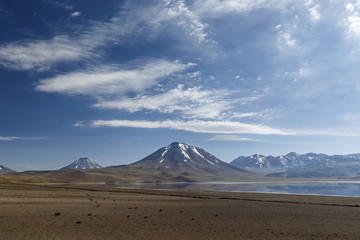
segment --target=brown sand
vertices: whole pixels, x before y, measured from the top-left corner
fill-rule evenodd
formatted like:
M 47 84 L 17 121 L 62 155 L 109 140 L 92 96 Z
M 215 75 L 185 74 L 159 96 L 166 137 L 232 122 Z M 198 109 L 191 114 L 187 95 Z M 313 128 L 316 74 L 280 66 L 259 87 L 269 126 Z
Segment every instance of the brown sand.
M 107 188 L 91 187 L 61 187 L 18 185 L 8 185 L 2 184 L 0 188 L 0 239 L 158 239 L 360 239 L 360 198 L 351 198 L 308 196 L 243 193 L 168 191 Z

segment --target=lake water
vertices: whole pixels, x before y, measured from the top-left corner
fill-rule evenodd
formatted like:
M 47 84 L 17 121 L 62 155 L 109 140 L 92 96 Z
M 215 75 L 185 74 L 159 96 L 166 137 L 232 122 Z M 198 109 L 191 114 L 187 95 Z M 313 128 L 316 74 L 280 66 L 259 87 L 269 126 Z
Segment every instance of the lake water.
M 195 190 L 222 191 L 247 192 L 279 193 L 290 194 L 324 195 L 331 196 L 343 196 L 360 197 L 360 181 L 316 181 L 308 182 L 310 181 L 303 182 L 299 181 L 293 182 L 285 182 L 214 182 L 178 183 L 121 183 L 116 185 L 120 187 L 132 187 L 152 189 L 172 189 Z

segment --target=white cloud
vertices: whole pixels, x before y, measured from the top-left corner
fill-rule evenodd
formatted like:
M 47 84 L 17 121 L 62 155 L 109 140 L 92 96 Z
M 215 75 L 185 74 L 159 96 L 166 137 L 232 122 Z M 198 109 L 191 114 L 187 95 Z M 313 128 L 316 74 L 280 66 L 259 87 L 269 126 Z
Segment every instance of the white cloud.
M 353 12 L 355 9 L 354 5 L 350 3 L 349 2 L 346 6 L 346 8 L 349 12 Z
M 119 100 L 109 101 L 101 101 L 93 106 L 101 108 L 125 110 L 130 112 L 134 112 L 144 110 L 158 111 L 162 113 L 167 113 L 180 112 L 183 117 L 192 118 L 206 118 L 208 119 L 221 118 L 226 111 L 232 108 L 233 101 L 229 101 L 225 98 L 232 94 L 230 91 L 222 90 L 203 90 L 199 87 L 195 87 L 184 89 L 183 85 L 179 85 L 179 86 L 166 92 L 155 95 L 147 96 L 149 95 L 140 95 L 134 98 L 123 98 Z
M 11 141 L 19 139 L 19 137 L 9 136 L 11 137 L 4 137 L 0 136 L 0 141 Z
M 272 128 L 267 126 L 254 124 L 248 124 L 239 122 L 225 121 L 204 121 L 200 120 L 184 121 L 167 120 L 163 121 L 142 121 L 120 120 L 97 120 L 92 122 L 92 126 L 97 127 L 121 127 L 144 128 L 154 129 L 163 128 L 177 130 L 181 130 L 200 133 L 208 133 L 231 134 L 249 134 L 272 135 L 293 135 L 294 133 Z
M 79 121 L 75 123 L 72 125 L 75 127 L 81 127 L 85 126 L 85 122 L 83 121 Z
M 236 135 L 232 135 L 228 134 L 230 135 L 216 135 L 208 139 L 208 140 L 213 141 L 261 141 L 259 140 L 258 140 L 250 138 L 246 138 Z
M 235 0 L 229 0 L 225 1 L 219 0 L 200 0 L 195 2 L 193 7 L 197 10 L 195 11 L 201 14 L 205 14 L 211 18 L 211 14 L 220 14 L 232 12 L 245 12 L 250 11 L 254 9 L 263 8 L 278 9 L 285 10 L 289 2 L 292 2 L 292 0 L 275 0 L 271 1 L 263 0 L 241 0 L 243 1 Z
M 296 82 L 300 80 L 305 79 L 311 76 L 318 71 L 315 67 L 311 68 L 307 65 L 309 64 L 304 63 L 302 67 L 300 67 L 297 71 L 291 72 L 284 72 L 277 75 L 277 77 L 285 80 L 292 81 Z
M 360 1 L 352 1 L 352 3 L 350 2 L 345 5 L 345 7 L 347 11 L 347 17 L 344 23 L 346 30 L 347 33 L 350 38 L 354 38 L 357 40 L 359 40 L 360 36 L 360 18 L 359 14 L 360 8 Z
M 8 141 L 23 140 L 39 140 L 44 138 L 41 137 L 24 137 L 10 136 L 6 137 L 2 136 L 0 136 L 0 141 Z
M 294 136 L 328 136 L 351 137 L 360 137 L 360 127 L 356 126 L 346 127 L 338 127 L 319 129 L 321 128 L 313 129 L 290 129 L 284 130 L 270 127 L 265 125 L 255 124 L 249 124 L 232 121 L 211 121 L 195 120 L 185 121 L 177 120 L 151 121 L 129 120 L 118 120 L 98 120 L 92 121 L 91 126 L 94 127 L 124 127 L 135 128 L 158 129 L 165 129 L 180 130 L 198 133 L 208 133 L 224 135 L 249 134 L 260 135 L 271 135 Z
M 360 38 L 360 17 L 358 13 L 359 12 L 354 12 L 348 17 L 347 21 L 348 33 L 353 36 L 358 38 L 359 36 Z
M 50 40 L 18 42 L 0 46 L 0 64 L 6 67 L 18 70 L 26 70 L 35 69 L 39 71 L 47 70 L 54 64 L 63 61 L 74 60 L 78 60 L 82 58 L 87 58 L 95 56 L 95 54 L 88 50 L 77 41 L 75 41 L 67 36 L 57 36 Z
M 235 118 L 244 118 L 255 117 L 262 116 L 262 114 L 260 113 L 253 112 L 250 112 L 246 113 L 234 113 L 233 116 Z
M 38 40 L 24 40 L 0 45 L 0 65 L 17 70 L 31 70 L 44 71 L 49 69 L 58 63 L 100 58 L 101 54 L 100 51 L 95 51 L 100 47 L 104 47 L 115 44 L 121 44 L 128 43 L 139 37 L 143 40 L 160 35 L 164 31 L 175 28 L 173 26 L 179 26 L 187 37 L 194 39 L 200 43 L 213 45 L 216 43 L 207 37 L 206 24 L 201 22 L 197 15 L 190 11 L 183 1 L 165 1 L 165 4 L 158 4 L 151 7 L 143 8 L 137 6 L 133 9 L 129 8 L 126 13 L 119 11 L 118 16 L 114 17 L 107 21 L 99 22 L 89 22 L 89 25 L 81 30 L 77 29 L 73 34 L 64 34 L 56 35 L 50 39 Z M 82 12 L 73 12 L 71 16 L 79 16 Z M 179 37 L 178 34 L 173 37 Z
M 25 40 L 14 42 L 7 44 L 0 45 L 0 65 L 17 70 L 31 70 L 44 71 L 48 70 L 53 66 L 59 63 L 83 60 L 94 59 L 98 58 L 100 55 L 95 49 L 117 39 L 117 41 L 124 40 L 125 36 L 129 37 L 130 32 L 129 30 L 134 26 L 131 24 L 126 22 L 122 24 L 122 27 L 119 27 L 120 18 L 113 18 L 108 22 L 94 22 L 87 29 L 79 30 L 78 29 L 75 35 L 66 34 L 60 35 L 56 35 L 50 39 L 42 40 Z
M 41 80 L 36 88 L 36 90 L 47 92 L 55 92 L 67 94 L 94 95 L 112 94 L 123 93 L 130 91 L 140 92 L 157 84 L 157 81 L 161 78 L 165 77 L 172 73 L 182 71 L 187 68 L 194 65 L 193 63 L 183 64 L 176 61 L 174 62 L 170 62 L 162 60 L 154 60 L 143 65 L 143 66 L 133 70 L 116 70 L 113 68 L 106 67 L 90 70 L 55 76 L 56 77 Z
M 72 15 L 70 16 L 75 17 L 79 16 L 83 13 L 78 11 L 77 11 L 70 14 Z
M 46 0 L 42 0 L 43 2 L 51 4 L 55 6 L 69 10 L 73 8 L 73 6 L 69 5 L 65 2 L 60 1 Z
M 282 45 L 286 44 L 284 45 L 291 47 L 295 47 L 297 46 L 296 41 L 292 36 L 292 33 L 289 31 L 279 31 L 278 34 L 279 40 L 281 44 Z
M 321 16 L 320 11 L 319 13 L 320 5 L 319 3 L 315 4 L 314 4 L 313 0 L 309 0 L 305 3 L 305 7 L 306 6 L 308 11 L 310 14 L 310 16 L 313 22 L 315 22 L 319 20 L 320 20 Z
M 155 21 L 159 21 L 155 24 L 163 23 L 164 20 L 175 19 L 176 24 L 182 27 L 185 31 L 188 36 L 193 37 L 200 43 L 204 42 L 208 42 L 215 43 L 207 38 L 208 35 L 206 31 L 207 24 L 201 22 L 200 18 L 193 12 L 187 7 L 184 1 L 170 0 L 165 0 L 165 6 L 160 13 L 156 13 L 157 17 L 155 17 Z
M 205 15 L 210 18 L 213 17 L 223 16 L 225 14 L 233 12 L 238 12 L 240 13 L 252 11 L 258 9 L 267 9 L 271 11 L 276 11 L 278 12 L 292 15 L 295 9 L 301 8 L 305 8 L 309 13 L 311 20 L 314 22 L 318 21 L 321 17 L 320 11 L 319 10 L 321 5 L 319 3 L 315 4 L 312 0 L 303 1 L 291 0 L 270 0 L 272 1 L 264 0 L 225 0 L 227 1 L 219 0 L 199 0 L 195 1 L 192 7 L 197 14 L 201 15 Z M 280 27 L 282 25 L 278 25 L 276 28 Z
M 308 10 L 310 13 L 310 15 L 313 21 L 315 22 L 319 20 L 320 20 L 321 16 L 319 12 L 320 4 L 316 4 L 316 5 L 308 9 Z

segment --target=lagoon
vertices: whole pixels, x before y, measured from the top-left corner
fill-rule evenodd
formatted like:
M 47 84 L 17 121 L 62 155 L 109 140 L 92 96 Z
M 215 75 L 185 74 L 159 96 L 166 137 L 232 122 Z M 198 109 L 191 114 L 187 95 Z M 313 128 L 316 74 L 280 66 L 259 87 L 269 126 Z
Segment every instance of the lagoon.
M 272 193 L 290 194 L 311 195 L 337 196 L 360 197 L 360 181 L 348 181 L 344 180 L 340 181 L 285 181 L 281 182 L 277 181 L 249 182 L 191 182 L 163 183 L 117 183 L 116 187 L 132 187 L 150 189 L 157 189 L 170 190 L 175 189 L 190 190 L 217 191 L 240 192 L 249 192 Z

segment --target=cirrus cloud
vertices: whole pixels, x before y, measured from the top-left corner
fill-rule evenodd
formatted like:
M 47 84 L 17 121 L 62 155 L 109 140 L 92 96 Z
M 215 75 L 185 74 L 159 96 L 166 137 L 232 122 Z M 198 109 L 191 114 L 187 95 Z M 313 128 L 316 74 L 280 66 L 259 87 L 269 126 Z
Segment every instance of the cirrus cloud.
M 204 90 L 199 87 L 195 87 L 184 89 L 184 85 L 178 85 L 177 88 L 172 89 L 162 93 L 154 95 L 139 95 L 134 98 L 125 97 L 119 100 L 107 101 L 101 101 L 93 106 L 98 108 L 113 109 L 126 110 L 124 111 L 135 112 L 144 110 L 157 111 L 163 113 L 168 113 L 181 112 L 182 117 L 191 118 L 208 118 L 206 119 L 222 118 L 228 110 L 232 109 L 234 100 L 230 101 L 226 99 L 233 92 L 226 90 Z
M 294 133 L 289 131 L 285 131 L 278 129 L 272 128 L 264 125 L 252 124 L 248 124 L 239 122 L 225 121 L 205 121 L 201 120 L 181 121 L 174 120 L 154 121 L 111 120 L 95 120 L 90 124 L 94 127 L 122 127 L 143 128 L 156 129 L 163 128 L 175 130 L 181 130 L 200 133 L 209 133 L 232 134 L 239 134 L 244 133 L 249 134 L 272 135 L 293 135 Z
M 128 70 L 125 69 L 119 70 L 114 69 L 114 67 L 105 67 L 92 70 L 83 71 L 60 75 L 50 78 L 41 80 L 36 88 L 37 91 L 52 92 L 56 92 L 65 94 L 94 95 L 113 94 L 122 93 L 130 91 L 140 92 L 157 84 L 158 79 L 163 78 L 175 72 L 183 71 L 185 69 L 194 65 L 193 63 L 183 64 L 177 61 L 172 62 L 161 60 L 153 60 L 136 69 Z
M 0 136 L 0 141 L 8 141 L 23 140 L 39 140 L 44 138 L 42 137 L 26 137 L 10 136 Z

